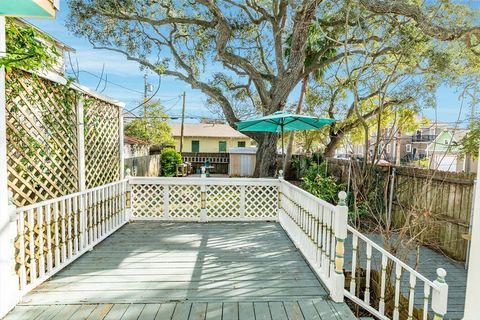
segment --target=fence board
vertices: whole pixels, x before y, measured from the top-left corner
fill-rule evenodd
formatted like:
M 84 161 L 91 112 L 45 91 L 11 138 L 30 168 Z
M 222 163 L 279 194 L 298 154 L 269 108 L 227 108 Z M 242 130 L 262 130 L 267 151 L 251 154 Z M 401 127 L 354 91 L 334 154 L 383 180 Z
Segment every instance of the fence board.
M 392 213 L 393 221 L 396 226 L 401 226 L 405 222 L 405 218 L 409 211 L 418 214 L 427 214 L 432 220 L 430 229 L 424 237 L 427 244 L 437 248 L 452 258 L 465 262 L 468 242 L 461 236 L 468 233 L 468 228 L 470 224 L 471 206 L 473 199 L 474 174 L 437 171 L 406 167 L 396 167 L 396 172 Z M 349 161 L 333 159 L 329 159 L 328 166 L 328 174 L 336 177 L 345 183 L 348 178 L 348 171 Z M 388 175 L 390 171 L 389 167 L 380 169 L 383 175 Z

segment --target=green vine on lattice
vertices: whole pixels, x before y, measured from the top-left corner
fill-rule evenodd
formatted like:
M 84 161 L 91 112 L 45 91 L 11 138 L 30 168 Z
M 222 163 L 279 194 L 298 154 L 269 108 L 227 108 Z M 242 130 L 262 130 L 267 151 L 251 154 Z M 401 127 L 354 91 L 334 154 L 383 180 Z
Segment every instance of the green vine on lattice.
M 5 57 L 0 57 L 0 66 L 5 66 L 7 72 L 13 68 L 19 68 L 33 71 L 39 69 L 48 69 L 55 65 L 59 57 L 59 54 L 54 44 L 55 40 L 47 35 L 38 31 L 34 27 L 20 24 L 14 18 L 6 18 L 6 53 Z

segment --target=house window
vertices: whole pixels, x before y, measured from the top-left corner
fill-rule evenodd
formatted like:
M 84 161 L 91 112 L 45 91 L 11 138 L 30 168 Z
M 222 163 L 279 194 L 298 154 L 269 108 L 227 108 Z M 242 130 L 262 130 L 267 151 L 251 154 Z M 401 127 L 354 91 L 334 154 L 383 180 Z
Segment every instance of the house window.
M 237 146 L 240 147 L 246 147 L 246 142 L 244 141 L 238 141 L 238 142 Z
M 392 145 L 388 144 L 386 146 L 386 152 L 388 155 L 391 151 L 391 146 Z
M 449 140 L 448 139 L 444 139 L 444 144 L 447 145 L 449 144 Z
M 431 136 L 435 136 L 435 128 L 433 127 L 428 130 L 430 130 L 430 134 Z
M 196 140 L 192 140 L 191 144 L 191 148 L 192 152 L 194 152 L 198 153 L 200 148 L 200 141 Z
M 227 142 L 225 141 L 219 141 L 219 152 L 226 152 Z
M 407 153 L 411 153 L 412 149 L 412 145 L 410 144 L 406 144 L 406 151 Z

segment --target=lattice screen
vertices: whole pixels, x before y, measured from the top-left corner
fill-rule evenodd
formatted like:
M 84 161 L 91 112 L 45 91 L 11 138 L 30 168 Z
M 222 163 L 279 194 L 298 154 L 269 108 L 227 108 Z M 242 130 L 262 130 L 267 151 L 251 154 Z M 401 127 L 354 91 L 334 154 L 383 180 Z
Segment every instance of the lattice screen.
M 21 206 L 68 194 L 78 190 L 78 178 L 76 132 L 76 96 L 63 86 L 41 78 L 34 78 L 31 74 L 19 70 L 15 70 L 6 75 L 7 146 L 8 158 L 8 185 L 14 195 L 14 202 L 17 206 Z
M 87 188 L 91 188 L 109 183 L 118 180 L 120 171 L 119 164 L 120 157 L 119 138 L 119 109 L 115 106 L 99 100 L 86 97 L 84 103 L 85 139 L 86 184 Z
M 6 90 L 8 173 L 8 185 L 13 194 L 15 206 L 22 206 L 73 193 L 79 191 L 79 182 L 77 128 L 77 106 L 81 97 L 84 101 L 86 186 L 89 188 L 109 183 L 119 179 L 119 161 L 120 157 L 119 136 L 119 107 L 69 87 L 31 74 L 20 70 L 13 70 L 6 75 Z

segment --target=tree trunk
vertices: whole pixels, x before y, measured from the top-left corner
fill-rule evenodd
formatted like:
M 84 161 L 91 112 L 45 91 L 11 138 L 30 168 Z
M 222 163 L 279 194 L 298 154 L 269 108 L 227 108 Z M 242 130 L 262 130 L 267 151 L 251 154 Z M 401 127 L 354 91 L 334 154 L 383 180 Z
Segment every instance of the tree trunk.
M 330 136 L 330 141 L 327 145 L 324 152 L 324 157 L 327 158 L 333 157 L 335 155 L 335 151 L 337 148 L 343 137 L 343 134 L 337 134 L 332 136 Z
M 290 177 L 291 167 L 291 162 L 293 150 L 293 146 L 294 140 L 295 135 L 294 132 L 290 132 L 288 136 L 288 142 L 285 159 L 284 170 L 283 168 L 285 177 L 289 178 Z M 308 75 L 303 78 L 303 80 L 300 95 L 298 103 L 296 109 L 295 113 L 300 115 L 302 108 L 303 101 L 307 90 L 308 82 Z
M 256 162 L 255 166 L 254 177 L 274 177 L 276 172 L 277 166 L 277 145 L 278 133 L 264 133 L 258 135 L 261 137 L 257 141 L 258 145 L 256 157 Z

